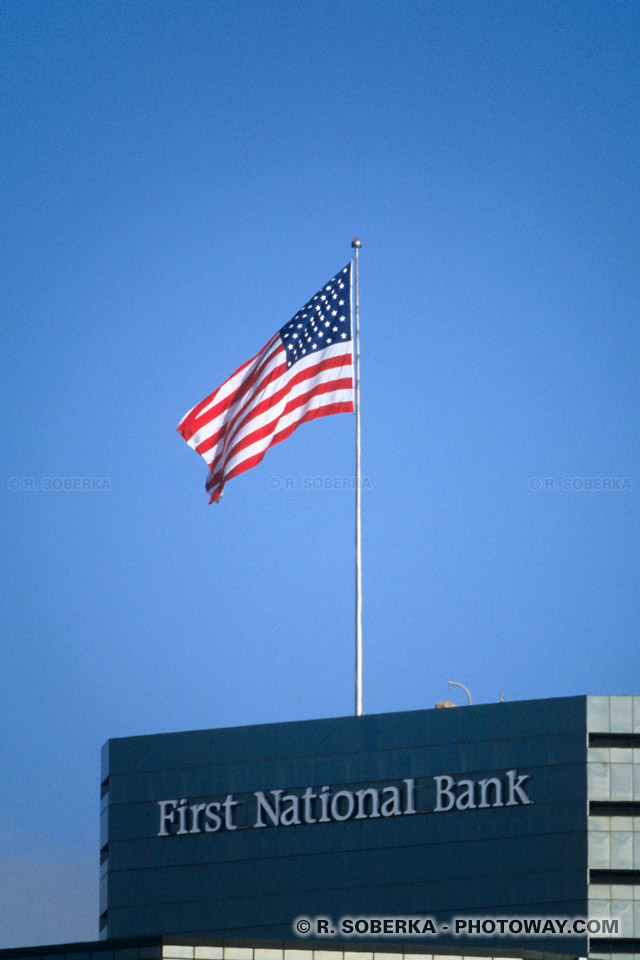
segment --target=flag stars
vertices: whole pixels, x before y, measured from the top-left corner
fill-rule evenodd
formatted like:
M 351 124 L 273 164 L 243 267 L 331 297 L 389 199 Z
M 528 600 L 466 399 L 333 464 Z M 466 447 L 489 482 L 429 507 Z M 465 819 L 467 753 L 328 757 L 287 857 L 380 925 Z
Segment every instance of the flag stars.
M 281 330 L 281 339 L 285 352 L 287 369 L 315 351 L 321 354 L 329 346 L 351 340 L 349 302 L 341 298 L 340 291 L 344 290 L 350 267 L 346 269 L 313 296 Z

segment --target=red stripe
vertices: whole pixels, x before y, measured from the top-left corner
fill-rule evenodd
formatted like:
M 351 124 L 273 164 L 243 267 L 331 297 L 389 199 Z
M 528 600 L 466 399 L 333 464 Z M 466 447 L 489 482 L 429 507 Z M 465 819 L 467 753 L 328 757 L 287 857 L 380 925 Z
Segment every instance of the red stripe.
M 254 431 L 242 436 L 224 458 L 226 463 L 237 455 L 240 451 L 275 432 L 278 422 L 286 415 L 315 397 L 341 389 L 351 389 L 353 385 L 352 377 L 316 385 L 311 391 L 294 398 L 287 403 L 283 411 L 278 417 Z M 220 461 L 219 457 L 217 463 L 211 466 L 215 467 Z
M 352 357 L 350 353 L 346 355 L 325 358 L 312 366 L 299 371 L 286 379 L 283 386 L 254 406 L 245 407 L 227 424 L 223 424 L 219 431 L 212 437 L 198 445 L 197 452 L 202 455 L 212 449 L 226 433 L 227 435 L 223 449 L 213 458 L 212 465 L 219 461 L 235 437 L 251 420 L 267 411 L 277 404 L 298 384 L 316 377 L 321 373 L 327 370 L 347 366 L 352 367 Z M 239 415 L 245 413 L 244 418 L 239 422 Z M 348 386 L 353 386 L 352 381 Z
M 264 450 L 250 458 L 259 457 L 256 463 L 260 461 L 268 449 L 275 443 L 289 436 L 298 424 L 321 414 L 312 411 L 308 411 L 299 418 L 279 432 L 273 430 L 284 414 L 265 426 L 242 438 L 224 459 L 220 458 L 211 466 L 207 486 L 208 490 L 212 483 L 218 483 L 236 475 L 237 467 L 232 468 L 229 474 L 225 474 L 225 465 L 243 449 L 267 436 L 273 431 L 274 438 Z M 352 387 L 352 380 L 333 381 L 326 385 L 327 389 L 316 389 L 292 401 L 287 406 L 286 412 L 290 412 L 297 407 L 326 392 L 332 392 L 336 389 L 348 389 Z M 314 410 L 337 412 L 354 412 L 353 401 L 339 401 Z
M 312 366 L 300 370 L 289 377 L 283 376 L 283 386 L 254 406 L 246 403 L 229 423 L 225 423 L 214 437 L 219 441 L 226 433 L 225 447 L 226 449 L 233 438 L 251 419 L 264 413 L 269 409 L 279 403 L 294 386 L 304 381 L 315 377 L 329 369 L 334 369 L 345 366 L 352 367 L 352 356 L 350 352 L 349 354 L 326 358 L 320 360 Z M 203 455 L 215 446 L 214 438 L 212 437 L 198 445 L 197 451 Z M 259 392 L 269 381 L 265 380 L 255 392 Z M 219 459 L 221 452 L 214 459 Z M 244 417 L 240 420 L 242 413 Z
M 313 385 L 310 390 L 288 401 L 281 413 L 267 423 L 248 433 L 242 433 L 239 427 L 227 441 L 224 447 L 214 459 L 211 465 L 212 469 L 216 469 L 221 462 L 227 462 L 241 450 L 274 432 L 279 421 L 286 415 L 307 402 L 314 397 L 340 389 L 351 389 L 353 385 L 352 376 Z M 239 435 L 239 439 L 232 445 L 234 438 Z M 289 387 L 280 394 L 289 392 Z M 251 418 L 247 418 L 248 424 Z
M 245 402 L 236 413 L 232 415 L 230 419 L 223 422 L 218 431 L 210 437 L 203 441 L 194 449 L 203 456 L 209 451 L 218 445 L 228 433 L 247 409 L 251 410 L 251 398 L 265 388 L 271 382 L 281 379 L 286 372 L 286 363 L 281 363 L 270 372 L 259 384 L 255 385 L 253 390 L 250 396 L 245 398 Z M 235 394 L 233 400 L 238 399 Z
M 244 369 L 251 365 L 255 360 L 269 346 L 270 340 L 266 345 L 252 358 L 244 363 L 214 391 L 202 401 L 194 406 L 183 418 L 177 429 L 180 434 L 188 441 L 196 431 L 192 426 L 205 408 L 212 402 L 215 397 L 229 381 Z
M 202 401 L 193 407 L 185 416 L 178 427 L 178 431 L 182 433 L 184 429 L 187 429 L 186 425 L 195 422 L 205 408 L 212 402 L 216 395 L 220 392 L 227 382 L 253 363 L 256 358 L 263 351 L 261 350 L 252 358 L 244 363 L 214 391 Z M 193 430 L 190 435 L 193 435 Z
M 306 413 L 297 421 L 279 433 L 274 435 L 274 438 L 270 446 L 272 446 L 287 438 L 300 424 L 314 419 L 323 416 L 341 413 L 349 413 L 354 412 L 354 406 L 353 401 L 342 401 L 330 404 L 324 407 L 314 409 Z
M 273 440 L 265 450 L 251 457 L 237 465 L 225 476 L 222 483 L 220 473 L 208 480 L 206 486 L 208 492 L 212 490 L 212 482 L 215 482 L 215 487 L 211 493 L 210 503 L 220 498 L 226 482 L 236 476 L 252 468 L 261 462 L 269 448 L 285 439 L 302 423 L 324 416 L 347 412 L 353 412 L 354 408 L 353 401 L 335 403 L 309 411 L 279 434 L 275 434 Z
M 284 348 L 281 343 L 273 350 L 269 350 L 256 366 L 240 383 L 236 390 L 223 399 L 216 405 L 195 417 L 190 418 L 191 437 L 209 423 L 214 420 L 226 410 L 241 400 L 244 395 L 252 388 L 256 381 L 262 374 L 266 366 L 276 358 L 280 353 L 284 353 Z M 272 345 L 270 341 L 261 353 Z M 220 388 L 211 396 L 214 397 L 219 392 Z M 254 360 L 261 355 L 259 353 Z

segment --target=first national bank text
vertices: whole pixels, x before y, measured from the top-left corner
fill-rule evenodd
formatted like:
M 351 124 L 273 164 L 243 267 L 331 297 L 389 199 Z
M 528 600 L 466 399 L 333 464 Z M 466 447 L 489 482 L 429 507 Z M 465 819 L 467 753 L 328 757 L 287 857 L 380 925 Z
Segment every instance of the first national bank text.
M 253 792 L 251 800 L 236 800 L 233 794 L 228 794 L 223 800 L 191 803 L 187 798 L 159 800 L 159 837 L 237 830 L 238 826 L 238 808 L 248 805 L 254 807 L 249 825 L 255 828 L 274 826 L 287 826 L 412 815 L 417 813 L 415 779 L 404 779 L 397 785 L 391 784 L 381 788 L 371 787 L 355 790 L 307 787 L 303 792 L 286 792 L 281 789 Z M 432 812 L 508 807 L 532 804 L 525 785 L 531 775 L 519 775 L 515 768 L 502 775 L 478 780 L 456 779 L 448 775 L 435 776 L 436 802 Z

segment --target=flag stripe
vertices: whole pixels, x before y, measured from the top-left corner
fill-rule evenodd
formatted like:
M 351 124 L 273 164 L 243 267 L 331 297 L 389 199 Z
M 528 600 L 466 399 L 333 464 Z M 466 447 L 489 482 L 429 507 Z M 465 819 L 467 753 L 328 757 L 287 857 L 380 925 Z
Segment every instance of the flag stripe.
M 272 436 L 288 430 L 289 426 L 295 427 L 296 423 L 304 416 L 308 409 L 325 406 L 338 402 L 352 402 L 352 393 L 351 388 L 336 390 L 328 394 L 322 394 L 306 398 L 302 409 L 292 411 L 286 416 L 282 418 L 274 429 L 259 438 L 255 438 L 255 441 L 249 447 L 245 447 L 233 455 L 225 458 L 224 463 L 218 464 L 213 468 L 212 472 L 215 476 L 218 472 L 229 470 L 242 460 L 249 458 L 261 449 L 265 449 L 269 446 Z
M 223 451 L 216 461 L 212 463 L 211 468 L 215 472 L 222 458 L 229 464 L 233 463 L 242 450 L 272 436 L 280 429 L 284 429 L 299 407 L 303 406 L 316 396 L 322 397 L 326 394 L 335 394 L 340 391 L 352 391 L 353 385 L 352 377 L 315 384 L 312 389 L 281 402 L 282 409 L 271 413 L 271 419 L 267 420 L 265 416 L 261 417 L 258 424 L 251 423 L 251 428 L 238 433 L 238 438 L 232 447 Z M 297 413 L 293 420 L 297 421 Z
M 222 437 L 218 432 L 223 425 L 234 416 L 237 408 L 243 408 L 249 405 L 261 390 L 274 380 L 274 376 L 284 377 L 287 368 L 280 362 L 284 355 L 284 349 L 281 344 L 279 350 L 268 355 L 275 366 L 262 366 L 259 372 L 269 371 L 265 378 L 257 384 L 252 372 L 251 379 L 252 392 L 238 391 L 231 401 L 220 409 L 210 410 L 206 418 L 202 419 L 197 430 L 193 429 L 192 436 L 187 442 L 199 453 L 204 456 Z M 326 358 L 336 355 L 344 357 L 346 362 L 352 363 L 351 349 L 345 353 L 345 344 L 340 343 L 324 350 L 323 354 Z M 320 361 L 318 355 L 312 355 L 298 362 L 296 368 L 302 370 L 312 365 L 315 369 Z M 204 441 L 210 442 L 203 445 Z
M 208 409 L 216 397 L 221 396 L 225 386 L 237 381 L 242 380 L 240 374 L 262 354 L 269 344 L 267 344 L 255 357 L 246 362 L 217 389 L 185 414 L 177 429 L 183 436 L 188 441 L 192 433 L 188 437 L 184 435 L 188 433 L 192 423 Z
M 260 452 L 240 462 L 224 474 L 224 482 L 252 468 L 260 463 L 268 450 L 277 443 L 281 442 L 292 434 L 299 424 L 321 417 L 341 413 L 352 413 L 354 409 L 353 400 L 330 403 L 321 407 L 307 410 L 304 415 L 293 423 L 286 429 L 279 433 L 275 434 L 270 443 Z M 224 485 L 221 481 L 222 473 L 220 472 L 214 482 L 208 478 L 206 485 L 207 492 L 211 493 L 210 504 L 218 499 Z
M 351 322 L 351 263 L 326 284 L 284 327 L 278 331 L 252 359 L 243 364 L 212 393 L 188 412 L 181 420 L 178 430 L 188 444 L 202 456 L 210 467 L 206 485 L 212 503 L 220 498 L 227 480 L 259 464 L 269 448 L 289 436 L 302 423 L 320 417 L 354 410 L 353 365 Z
M 243 407 L 230 423 L 225 423 L 215 436 L 198 446 L 197 450 L 209 463 L 213 462 L 205 454 L 225 436 L 224 443 L 221 447 L 221 453 L 229 449 L 237 434 L 247 430 L 253 420 L 258 420 L 258 424 L 266 422 L 269 416 L 273 419 L 273 408 L 281 407 L 289 394 L 297 394 L 307 389 L 310 380 L 314 383 L 333 382 L 340 376 L 339 369 L 352 367 L 352 356 L 344 353 L 340 356 L 327 357 L 317 362 L 315 366 L 304 369 L 289 377 L 283 385 L 274 384 L 274 392 L 263 392 L 263 399 L 255 401 L 250 407 Z
M 239 398 L 237 403 L 233 402 L 210 423 L 202 427 L 196 436 L 197 444 L 193 447 L 207 460 L 206 453 L 224 440 L 226 435 L 247 409 L 251 409 L 257 398 L 264 395 L 272 384 L 280 383 L 286 370 L 286 362 L 280 362 L 280 355 L 272 368 L 268 370 L 264 378 L 249 391 Z
M 252 387 L 258 377 L 275 357 L 280 362 L 284 356 L 284 350 L 281 342 L 273 343 L 273 337 L 258 355 L 250 361 L 251 368 L 246 371 L 243 377 L 238 378 L 233 375 L 201 405 L 185 416 L 178 429 L 182 434 L 185 424 L 190 429 L 190 436 L 187 441 L 196 449 L 196 444 L 190 442 L 192 437 L 197 434 L 202 426 L 210 424 L 217 417 L 223 413 L 233 404 L 240 401 Z
M 226 390 L 217 396 L 215 405 L 202 412 L 201 420 L 206 418 L 205 422 L 230 406 L 242 400 L 260 378 L 266 369 L 270 368 L 274 362 L 281 362 L 285 353 L 282 344 L 279 340 L 275 342 L 269 342 L 262 352 L 255 358 L 252 367 L 233 390 Z

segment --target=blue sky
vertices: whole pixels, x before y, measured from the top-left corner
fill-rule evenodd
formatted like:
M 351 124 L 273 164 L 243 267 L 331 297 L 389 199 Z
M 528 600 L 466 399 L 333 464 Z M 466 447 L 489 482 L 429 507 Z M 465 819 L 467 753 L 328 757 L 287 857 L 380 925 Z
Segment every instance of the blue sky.
M 207 506 L 204 463 L 174 431 L 183 414 L 260 348 L 351 255 L 351 238 L 361 236 L 364 636 L 364 712 L 426 708 L 446 697 L 465 702 L 445 681 L 465 682 L 477 702 L 588 693 L 638 693 L 638 265 L 639 9 L 632 2 L 299 2 L 4 2 L 0 8 L 2 109 L 2 400 L 7 425 L 0 481 L 4 555 L 1 696 L 0 947 L 97 937 L 99 750 L 111 736 L 350 714 L 353 708 L 353 417 L 344 414 L 307 424 L 269 453 L 259 467 L 230 482 L 220 506 Z M 101 490 L 43 489 L 67 478 L 93 478 Z

